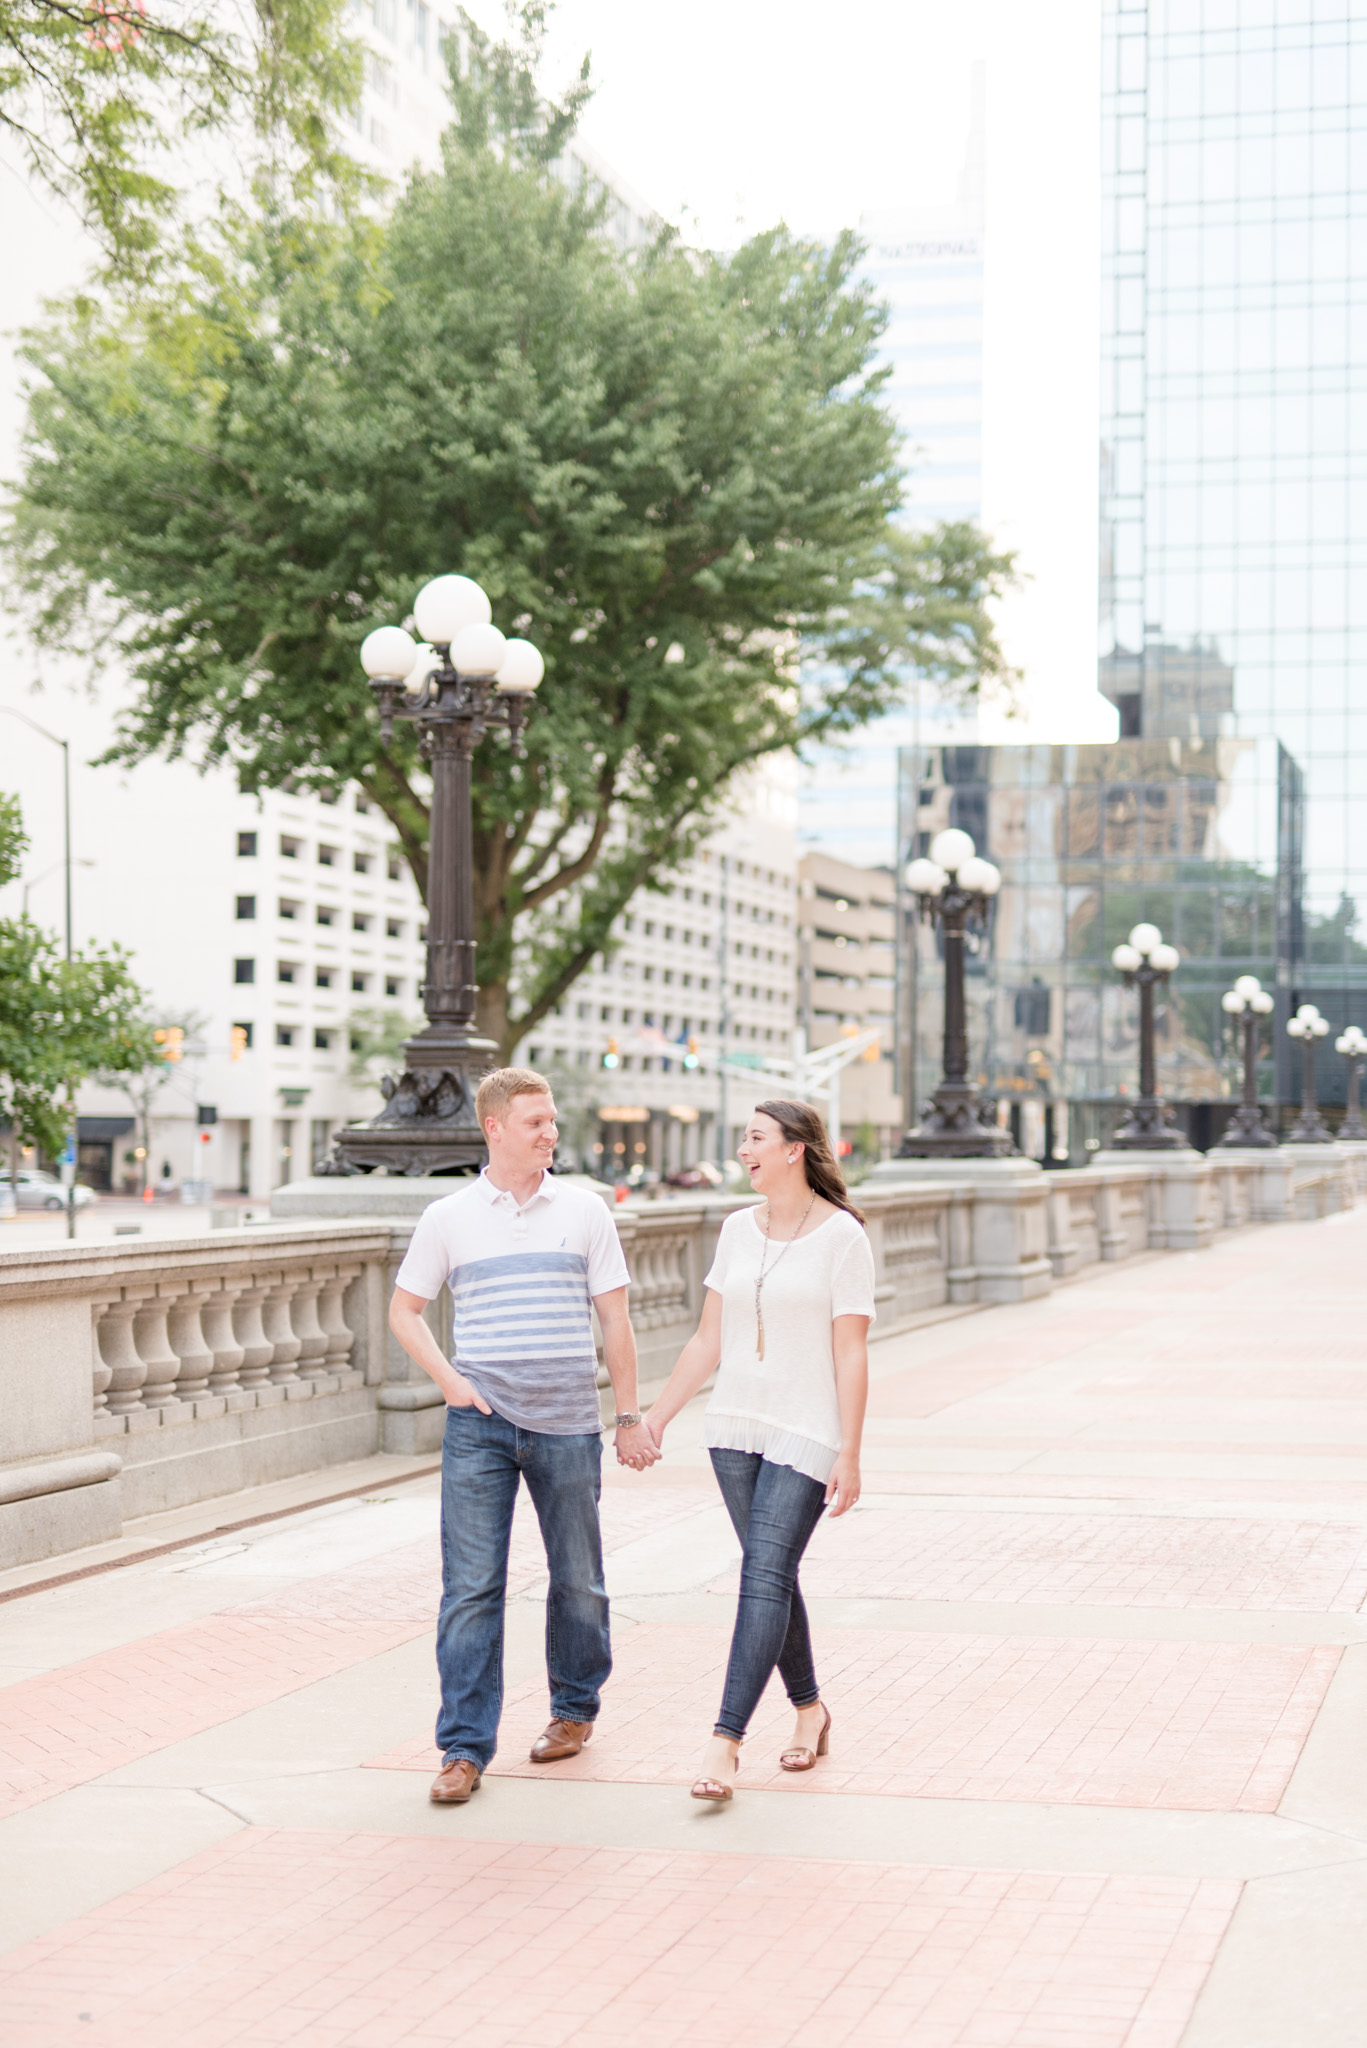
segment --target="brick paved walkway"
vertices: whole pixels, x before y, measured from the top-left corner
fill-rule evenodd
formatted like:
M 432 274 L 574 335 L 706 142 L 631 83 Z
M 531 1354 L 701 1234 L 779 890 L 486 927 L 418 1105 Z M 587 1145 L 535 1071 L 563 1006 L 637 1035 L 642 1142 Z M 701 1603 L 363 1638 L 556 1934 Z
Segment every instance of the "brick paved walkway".
M 732 1808 L 699 1810 L 684 1791 L 717 1702 L 735 1595 L 734 1547 L 688 1416 L 659 1475 L 608 1474 L 603 1510 L 617 1662 L 595 1740 L 579 1759 L 547 1771 L 525 1761 L 547 1709 L 540 1639 L 545 1570 L 533 1517 L 519 1513 L 511 1577 L 502 1749 L 477 1801 L 457 1813 L 428 1806 L 437 1499 L 432 1479 L 401 1489 L 428 1533 L 367 1545 L 371 1500 L 250 1530 L 226 1552 L 163 1558 L 0 1607 L 0 1670 L 26 1671 L 0 1697 L 0 2028 L 6 2048 L 274 2048 L 546 2048 L 600 2041 L 693 2048 L 808 2048 L 851 2040 L 971 2048 L 1359 2048 L 1367 2035 L 1367 1768 L 1367 1349 L 1367 1216 L 1245 1233 L 1204 1255 L 1150 1261 L 1060 1290 L 1049 1301 L 958 1318 L 878 1343 L 862 1510 L 817 1532 L 803 1576 L 835 1732 L 831 1756 L 807 1779 L 774 1768 L 790 1724 L 777 1686 L 761 1704 Z M 146 1610 L 143 1632 L 107 1622 L 112 1600 Z

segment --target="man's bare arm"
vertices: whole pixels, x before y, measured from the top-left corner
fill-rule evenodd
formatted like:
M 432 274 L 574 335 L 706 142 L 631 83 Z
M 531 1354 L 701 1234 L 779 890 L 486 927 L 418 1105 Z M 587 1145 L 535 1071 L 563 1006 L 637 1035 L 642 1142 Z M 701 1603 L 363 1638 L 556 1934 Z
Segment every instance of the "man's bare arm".
M 638 1392 L 636 1343 L 628 1308 L 628 1290 L 625 1286 L 593 1297 L 603 1336 L 604 1361 L 613 1390 L 616 1413 L 636 1412 Z M 658 1452 L 642 1423 L 616 1432 L 615 1446 L 619 1462 L 640 1470 L 657 1460 Z
M 422 1296 L 396 1287 L 389 1308 L 389 1327 L 404 1351 L 435 1382 L 449 1406 L 458 1407 L 474 1406 L 484 1415 L 492 1412 L 470 1383 L 445 1357 L 422 1312 L 428 1304 Z

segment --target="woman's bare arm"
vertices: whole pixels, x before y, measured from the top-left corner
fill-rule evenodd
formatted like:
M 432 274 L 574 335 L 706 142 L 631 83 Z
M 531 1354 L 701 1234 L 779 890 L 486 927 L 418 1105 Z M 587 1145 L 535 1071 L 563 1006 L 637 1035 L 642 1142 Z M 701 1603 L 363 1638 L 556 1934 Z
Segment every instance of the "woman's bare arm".
M 855 1504 L 861 1492 L 860 1453 L 868 1390 L 867 1335 L 870 1317 L 848 1314 L 833 1318 L 832 1341 L 841 1428 L 841 1447 L 825 1493 L 832 1517 L 843 1513 Z
M 698 1392 L 720 1363 L 722 1298 L 716 1290 L 707 1288 L 697 1331 L 682 1350 L 668 1381 L 647 1415 L 646 1421 L 657 1447 L 662 1441 L 664 1429 Z

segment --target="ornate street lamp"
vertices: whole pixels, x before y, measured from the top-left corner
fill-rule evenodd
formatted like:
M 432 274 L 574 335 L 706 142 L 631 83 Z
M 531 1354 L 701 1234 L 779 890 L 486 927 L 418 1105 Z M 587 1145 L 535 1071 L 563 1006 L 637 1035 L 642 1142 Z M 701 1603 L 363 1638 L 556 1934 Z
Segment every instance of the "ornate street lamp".
M 920 1126 L 907 1132 L 898 1149 L 898 1157 L 980 1158 L 1005 1156 L 1016 1151 L 1009 1133 L 984 1120 L 980 1090 L 969 1080 L 964 971 L 965 936 L 970 926 L 985 927 L 991 901 L 1000 888 L 1001 874 L 991 862 L 978 857 L 971 835 L 952 827 L 938 834 L 930 845 L 930 857 L 911 860 L 905 872 L 906 889 L 918 897 L 921 917 L 939 922 L 943 938 L 945 973 L 943 1044 L 943 1075 Z
M 326 1171 L 346 1174 L 380 1166 L 407 1175 L 471 1171 L 483 1164 L 486 1148 L 473 1111 L 478 1079 L 498 1063 L 498 1047 L 476 1031 L 475 928 L 472 860 L 471 762 L 476 747 L 488 728 L 505 726 L 515 754 L 522 751 L 521 734 L 545 665 L 538 650 L 524 639 L 506 639 L 491 623 L 490 601 L 477 583 L 460 575 L 442 575 L 427 583 L 414 601 L 414 619 L 422 644 L 395 625 L 377 628 L 363 643 L 360 657 L 378 704 L 381 735 L 389 739 L 395 717 L 414 720 L 432 777 L 426 976 L 422 991 L 427 1026 L 404 1045 L 404 1072 L 381 1083 L 386 1105 L 373 1120 L 340 1131 Z
M 1327 1035 L 1331 1027 L 1313 1004 L 1302 1004 L 1287 1025 L 1288 1034 L 1303 1043 L 1304 1057 L 1301 1113 L 1287 1135 L 1287 1143 L 1327 1143 L 1333 1141 L 1333 1135 L 1324 1122 L 1318 1108 L 1315 1069 L 1315 1043 Z
M 1128 942 L 1114 948 L 1111 964 L 1121 973 L 1125 987 L 1138 987 L 1140 998 L 1140 1095 L 1130 1108 L 1125 1122 L 1112 1138 L 1112 1147 L 1120 1149 L 1188 1149 L 1188 1139 L 1180 1129 L 1168 1122 L 1169 1111 L 1157 1092 L 1154 1032 L 1154 992 L 1181 963 L 1177 948 L 1163 942 L 1159 928 L 1143 921 L 1132 929 Z
M 1335 1048 L 1348 1062 L 1347 1102 L 1345 1115 L 1338 1132 L 1339 1139 L 1367 1139 L 1367 1120 L 1363 1117 L 1361 1108 L 1359 1078 L 1362 1062 L 1367 1056 L 1367 1036 L 1356 1026 L 1350 1024 L 1335 1042 Z
M 1222 1008 L 1229 1016 L 1243 1018 L 1243 1078 L 1242 1101 L 1220 1143 L 1226 1147 L 1258 1147 L 1275 1146 L 1275 1135 L 1267 1129 L 1257 1099 L 1258 1019 L 1271 1013 L 1276 1005 L 1274 997 L 1262 989 L 1257 977 L 1246 975 L 1238 978 L 1232 988 L 1221 997 Z

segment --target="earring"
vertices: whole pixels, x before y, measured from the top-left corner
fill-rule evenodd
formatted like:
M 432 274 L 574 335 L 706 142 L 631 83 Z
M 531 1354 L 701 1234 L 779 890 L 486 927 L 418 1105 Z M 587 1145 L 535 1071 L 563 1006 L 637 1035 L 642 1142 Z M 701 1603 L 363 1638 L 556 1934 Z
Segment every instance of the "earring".
M 792 1154 L 788 1156 L 788 1163 L 793 1164 L 797 1163 L 797 1154 Z

